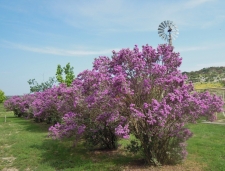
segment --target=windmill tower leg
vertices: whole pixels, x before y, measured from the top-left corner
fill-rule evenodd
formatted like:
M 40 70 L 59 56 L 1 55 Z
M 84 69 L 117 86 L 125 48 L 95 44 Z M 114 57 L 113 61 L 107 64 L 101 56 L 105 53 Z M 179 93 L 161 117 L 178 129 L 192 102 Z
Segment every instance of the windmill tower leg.
M 172 47 L 172 38 L 170 36 L 169 43 Z
M 169 45 L 172 46 L 172 41 L 171 32 L 169 32 Z

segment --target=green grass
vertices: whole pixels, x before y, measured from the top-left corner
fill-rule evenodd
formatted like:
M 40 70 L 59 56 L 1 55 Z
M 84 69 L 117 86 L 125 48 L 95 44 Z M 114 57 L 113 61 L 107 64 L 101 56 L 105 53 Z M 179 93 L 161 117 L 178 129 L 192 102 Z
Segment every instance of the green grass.
M 196 160 L 196 161 L 205 165 L 204 170 L 219 171 L 224 171 L 225 169 L 225 125 L 220 125 L 208 124 L 198 123 L 200 124 L 193 125 L 189 125 L 190 129 L 194 133 L 193 137 L 188 140 L 188 144 L 187 149 L 189 154 L 188 159 L 193 161 Z
M 142 159 L 137 155 L 131 155 L 130 153 L 126 153 L 123 147 L 129 143 L 129 140 L 122 140 L 118 143 L 122 146 L 116 151 L 88 151 L 82 144 L 78 144 L 76 148 L 72 147 L 72 141 L 62 141 L 64 142 L 53 140 L 47 137 L 49 124 L 38 124 L 33 122 L 33 121 L 15 117 L 12 112 L 6 112 L 0 103 L 0 170 L 7 168 L 15 168 L 19 170 L 53 171 L 58 170 L 68 171 L 91 170 L 91 171 L 98 170 L 122 170 L 127 167 L 143 168 L 143 166 L 132 164 Z M 189 168 L 204 168 L 204 170 L 220 171 L 225 170 L 225 125 L 214 125 L 197 123 L 199 124 L 189 126 L 194 135 L 191 139 L 188 140 L 188 146 L 187 148 L 189 153 L 188 157 L 183 164 L 179 165 L 180 166 L 169 167 L 170 170 L 193 170 Z M 7 118 L 5 123 L 5 114 Z M 167 165 L 164 170 L 167 170 Z
M 3 111 L 2 105 L 0 105 L 0 136 L 0 160 L 0 171 L 4 168 L 16 168 L 20 170 L 25 170 L 27 169 L 41 171 L 48 171 L 61 170 L 65 171 L 84 170 L 120 170 L 120 168 L 128 164 L 133 160 L 137 159 L 137 156 L 133 156 L 125 153 L 122 147 L 116 151 L 93 151 L 91 152 L 84 148 L 83 144 L 78 144 L 76 148 L 72 147 L 73 142 L 69 141 L 70 140 L 61 142 L 56 140 L 53 140 L 47 137 L 48 133 L 48 129 L 49 125 L 45 124 L 41 124 L 35 123 L 30 120 L 15 117 L 12 112 L 7 112 Z M 128 141 L 122 141 L 122 144 L 126 144 Z M 6 123 L 5 122 L 5 115 L 7 116 Z

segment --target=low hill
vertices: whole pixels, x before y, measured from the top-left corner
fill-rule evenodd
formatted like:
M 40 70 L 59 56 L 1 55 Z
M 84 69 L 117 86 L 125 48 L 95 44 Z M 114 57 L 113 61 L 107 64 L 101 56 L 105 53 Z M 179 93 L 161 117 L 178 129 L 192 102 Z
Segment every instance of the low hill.
M 190 82 L 191 80 L 193 83 L 200 82 L 225 82 L 225 67 L 210 67 L 208 68 L 204 68 L 198 71 L 184 72 L 181 74 L 186 74 L 188 77 Z

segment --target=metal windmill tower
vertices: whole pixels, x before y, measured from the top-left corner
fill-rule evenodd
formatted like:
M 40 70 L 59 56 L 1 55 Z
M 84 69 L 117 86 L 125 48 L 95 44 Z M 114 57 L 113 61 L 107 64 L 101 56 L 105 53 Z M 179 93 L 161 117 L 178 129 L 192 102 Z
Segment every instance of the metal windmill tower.
M 158 28 L 158 33 L 160 37 L 165 40 L 172 46 L 172 40 L 175 40 L 175 37 L 176 39 L 179 33 L 177 27 L 172 21 L 166 20 L 167 21 L 163 21 L 162 24 L 161 22 Z

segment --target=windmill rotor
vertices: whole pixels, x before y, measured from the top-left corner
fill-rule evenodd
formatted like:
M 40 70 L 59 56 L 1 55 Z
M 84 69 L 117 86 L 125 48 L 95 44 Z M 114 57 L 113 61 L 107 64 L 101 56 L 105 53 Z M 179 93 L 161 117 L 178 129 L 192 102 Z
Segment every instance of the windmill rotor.
M 161 22 L 158 28 L 158 33 L 161 38 L 165 40 L 172 46 L 172 40 L 174 40 L 178 37 L 179 31 L 177 27 L 173 22 L 174 21 L 167 20 L 162 22 Z

